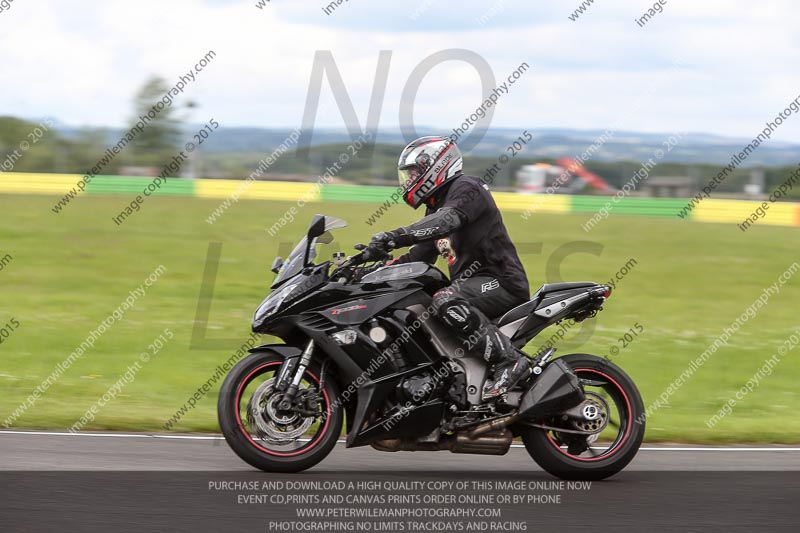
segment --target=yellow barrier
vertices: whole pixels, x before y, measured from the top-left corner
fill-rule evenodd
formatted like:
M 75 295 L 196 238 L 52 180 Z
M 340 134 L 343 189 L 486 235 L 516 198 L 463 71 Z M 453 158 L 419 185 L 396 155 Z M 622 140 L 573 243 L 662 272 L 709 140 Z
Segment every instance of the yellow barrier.
M 764 218 L 759 219 L 758 224 L 761 224 L 789 226 L 797 224 L 797 218 L 798 208 L 795 204 L 782 202 L 784 203 L 768 203 L 769 207 L 767 214 Z M 756 202 L 759 206 L 762 204 Z
M 496 203 L 500 209 L 523 212 L 529 210 L 535 213 L 567 213 L 571 211 L 571 200 L 569 196 L 552 194 L 547 195 L 537 194 L 521 194 L 506 192 L 491 192 L 494 198 Z
M 195 195 L 199 197 L 227 199 L 238 192 L 238 199 L 265 199 L 295 201 L 301 199 L 311 202 L 320 200 L 320 186 L 313 183 L 279 182 L 228 180 L 215 180 L 204 179 L 195 181 Z
M 705 199 L 692 211 L 692 219 L 696 221 L 726 223 L 743 223 L 758 208 L 762 206 L 762 201 L 747 201 L 733 200 Z M 758 224 L 777 225 L 798 225 L 797 212 L 800 207 L 792 203 L 768 203 L 769 207 L 765 216 L 757 221 Z
M 65 195 L 83 176 L 64 174 L 11 173 L 0 173 L 0 194 L 4 193 L 19 194 L 34 194 Z

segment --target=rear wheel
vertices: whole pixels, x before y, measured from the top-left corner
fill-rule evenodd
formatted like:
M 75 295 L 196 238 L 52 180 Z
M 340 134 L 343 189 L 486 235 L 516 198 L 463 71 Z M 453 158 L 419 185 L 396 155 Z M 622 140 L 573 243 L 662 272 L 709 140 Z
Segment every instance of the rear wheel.
M 238 456 L 256 468 L 270 472 L 298 472 L 314 466 L 328 455 L 335 445 L 342 429 L 343 413 L 336 402 L 339 392 L 336 384 L 329 373 L 320 391 L 321 370 L 313 363 L 305 371 L 292 409 L 283 411 L 277 406 L 284 395 L 275 390 L 276 376 L 285 358 L 272 352 L 267 351 L 254 354 L 238 363 L 227 376 L 222 386 L 218 402 L 218 416 L 221 429 L 228 444 Z
M 645 418 L 643 402 L 635 384 L 621 368 L 607 360 L 590 354 L 570 354 L 560 359 L 569 365 L 583 384 L 586 395 L 584 408 L 593 420 L 570 420 L 560 416 L 535 422 L 538 424 L 570 430 L 598 432 L 589 436 L 565 431 L 549 430 L 522 425 L 517 426 L 529 455 L 544 469 L 559 478 L 581 480 L 599 480 L 615 474 L 624 468 L 636 455 L 643 439 L 645 428 Z

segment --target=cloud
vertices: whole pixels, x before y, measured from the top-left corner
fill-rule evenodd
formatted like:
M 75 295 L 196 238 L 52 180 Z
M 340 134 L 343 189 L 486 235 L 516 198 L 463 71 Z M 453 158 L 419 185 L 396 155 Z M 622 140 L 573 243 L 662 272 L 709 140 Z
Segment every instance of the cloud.
M 348 0 L 327 16 L 324 1 L 293 2 L 273 0 L 263 10 L 255 7 L 256 0 L 107 1 L 82 8 L 53 0 L 15 1 L 13 9 L 0 14 L 0 67 L 4 73 L 0 113 L 36 118 L 48 115 L 73 125 L 123 126 L 130 117 L 134 93 L 153 73 L 173 82 L 210 49 L 218 56 L 176 104 L 192 99 L 199 104 L 189 118 L 200 123 L 214 116 L 223 126 L 293 127 L 301 124 L 316 50 L 330 50 L 340 70 L 362 127 L 366 121 L 380 49 L 392 51 L 387 90 L 381 113 L 381 127 L 398 126 L 401 93 L 413 69 L 429 55 L 450 48 L 472 49 L 487 60 L 498 82 L 524 61 L 532 68 L 497 105 L 493 126 L 526 128 L 553 127 L 603 129 L 625 116 L 624 128 L 652 133 L 677 129 L 749 137 L 800 93 L 800 74 L 787 67 L 797 64 L 800 48 L 790 16 L 795 6 L 787 1 L 767 1 L 757 4 L 711 0 L 700 3 L 671 2 L 642 29 L 633 21 L 653 3 L 637 1 L 598 0 L 576 23 L 566 18 L 579 3 L 540 3 L 498 0 L 445 3 L 423 0 L 395 3 Z M 423 80 L 414 107 L 415 123 L 439 125 L 445 132 L 461 122 L 482 100 L 478 73 L 464 62 L 449 61 L 433 68 Z M 341 113 L 325 80 L 316 124 L 321 127 L 343 127 Z M 778 140 L 792 140 L 800 134 L 800 118 L 793 117 L 773 137 Z M 656 85 L 637 112 L 630 113 L 631 104 Z M 478 19 L 494 10 L 483 25 Z

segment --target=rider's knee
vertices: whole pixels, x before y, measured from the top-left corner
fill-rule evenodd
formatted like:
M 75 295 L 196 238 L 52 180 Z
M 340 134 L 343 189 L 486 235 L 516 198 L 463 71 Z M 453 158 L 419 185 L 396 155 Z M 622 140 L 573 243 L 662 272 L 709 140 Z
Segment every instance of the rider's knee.
M 480 319 L 472 309 L 468 302 L 462 299 L 447 299 L 438 307 L 437 316 L 444 322 L 453 329 L 466 334 L 471 333 L 480 327 Z
M 439 314 L 441 307 L 451 301 L 457 297 L 457 293 L 450 289 L 446 288 L 438 291 L 433 295 L 433 299 L 432 301 L 435 314 Z

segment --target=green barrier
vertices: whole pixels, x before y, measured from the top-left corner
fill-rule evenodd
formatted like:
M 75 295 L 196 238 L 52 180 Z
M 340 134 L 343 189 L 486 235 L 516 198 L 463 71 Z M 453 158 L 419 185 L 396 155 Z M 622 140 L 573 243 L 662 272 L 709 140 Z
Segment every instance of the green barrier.
M 570 196 L 570 208 L 569 212 L 585 212 L 594 213 L 603 208 L 608 200 L 609 202 L 609 197 L 599 196 Z
M 397 190 L 391 187 L 379 186 L 341 185 L 323 185 L 321 189 L 321 200 L 366 202 L 375 203 L 379 204 L 390 199 L 392 194 Z
M 147 177 L 95 176 L 86 188 L 87 193 L 92 194 L 131 194 L 135 195 L 142 194 L 143 190 L 156 178 Z M 168 177 L 165 182 L 160 183 L 160 187 L 155 189 L 151 194 L 155 196 L 167 195 L 174 196 L 194 196 L 194 180 L 182 178 L 174 178 Z
M 682 199 L 664 199 L 642 198 L 624 198 L 616 203 L 612 203 L 612 208 L 614 213 L 624 214 L 658 216 L 674 217 L 676 212 L 685 206 L 686 201 Z
M 662 216 L 666 217 L 673 216 L 686 204 L 686 200 L 677 198 L 654 198 L 622 197 L 615 203 L 612 196 L 570 196 L 571 206 L 570 212 L 581 213 L 596 213 L 609 204 L 609 212 L 616 214 L 641 215 L 648 216 Z

